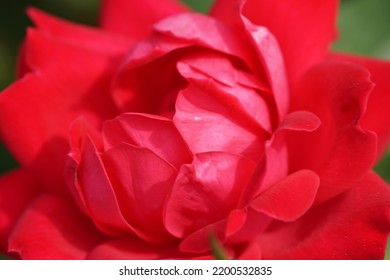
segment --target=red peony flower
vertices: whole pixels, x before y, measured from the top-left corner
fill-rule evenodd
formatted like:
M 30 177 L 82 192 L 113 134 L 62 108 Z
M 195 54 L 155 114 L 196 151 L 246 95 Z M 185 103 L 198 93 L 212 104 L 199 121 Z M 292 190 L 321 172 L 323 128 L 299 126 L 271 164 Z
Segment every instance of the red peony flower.
M 0 249 L 23 259 L 212 259 L 210 236 L 219 242 L 230 259 L 383 259 L 390 228 L 390 188 L 371 168 L 384 152 L 390 139 L 390 84 L 386 77 L 390 74 L 390 62 L 327 52 L 329 45 L 335 37 L 336 0 L 306 1 L 221 0 L 216 2 L 208 15 L 199 14 L 173 0 L 149 1 L 112 0 L 102 2 L 101 28 L 97 29 L 66 22 L 32 8 L 27 12 L 37 27 L 28 29 L 20 58 L 19 79 L 0 95 L 0 136 L 20 164 L 20 168 L 0 177 Z

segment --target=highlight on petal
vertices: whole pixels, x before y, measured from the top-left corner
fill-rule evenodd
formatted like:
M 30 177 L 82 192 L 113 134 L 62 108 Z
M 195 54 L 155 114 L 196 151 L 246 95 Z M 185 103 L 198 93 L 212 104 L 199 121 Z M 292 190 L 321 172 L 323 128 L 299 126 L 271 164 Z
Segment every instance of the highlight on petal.
M 145 0 L 141 2 L 136 0 L 103 0 L 101 6 L 101 27 L 105 30 L 115 33 L 121 34 L 130 37 L 131 39 L 138 40 L 148 35 L 152 25 L 161 19 L 165 18 L 172 15 L 183 12 L 189 9 L 179 1 L 175 0 L 161 0 L 157 2 L 150 0 Z
M 345 193 L 311 209 L 300 219 L 292 223 L 276 223 L 265 233 L 259 236 L 255 243 L 260 245 L 264 259 L 327 259 L 331 260 L 340 259 L 383 259 L 385 254 L 387 239 L 390 232 L 390 188 L 377 174 L 370 172 L 357 182 L 342 189 L 349 189 Z
M 22 259 L 40 259 L 44 260 L 53 259 L 59 260 L 68 259 L 84 259 L 88 254 L 91 249 L 104 240 L 104 237 L 83 214 L 79 212 L 76 206 L 66 198 L 51 194 L 43 194 L 35 199 L 33 202 L 26 210 L 11 233 L 9 241 L 9 251 L 18 253 Z

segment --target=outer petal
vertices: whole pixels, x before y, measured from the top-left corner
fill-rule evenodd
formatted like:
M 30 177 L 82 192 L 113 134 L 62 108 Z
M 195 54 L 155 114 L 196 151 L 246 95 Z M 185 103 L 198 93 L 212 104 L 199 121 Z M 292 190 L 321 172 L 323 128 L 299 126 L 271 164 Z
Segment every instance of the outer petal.
M 390 142 L 390 84 L 388 78 L 390 75 L 390 61 L 382 61 L 370 58 L 341 54 L 331 54 L 329 58 L 349 61 L 361 65 L 367 68 L 371 75 L 371 79 L 375 85 L 367 104 L 367 109 L 361 120 L 362 127 L 376 133 L 378 137 L 378 150 L 377 161 L 383 155 Z
M 0 252 L 5 253 L 7 252 L 8 237 L 12 229 L 27 206 L 36 196 L 40 191 L 39 186 L 30 172 L 24 169 L 17 169 L 19 170 L 12 171 L 0 177 Z
M 61 179 L 68 147 L 67 142 L 67 134 L 71 122 L 80 115 L 84 115 L 94 126 L 99 127 L 102 120 L 115 116 L 117 111 L 109 95 L 110 78 L 114 70 L 115 58 L 111 53 L 107 54 L 62 42 L 48 35 L 35 30 L 29 30 L 27 40 L 25 44 L 25 59 L 30 69 L 34 69 L 34 73 L 28 73 L 21 79 L 13 84 L 0 95 L 0 117 L 2 124 L 0 131 L 1 136 L 7 146 L 22 166 L 31 166 L 43 181 L 43 185 L 51 189 L 63 190 L 64 184 Z
M 262 254 L 265 259 L 370 259 L 383 259 L 390 230 L 390 188 L 380 177 L 373 173 L 368 173 L 363 179 L 344 189 L 350 189 L 346 193 L 312 209 L 299 220 L 293 223 L 275 224 L 267 233 L 259 237 L 258 243 L 262 249 Z
M 108 31 L 125 35 L 135 40 L 139 39 L 148 35 L 150 31 L 150 27 L 159 20 L 174 14 L 186 11 L 187 7 L 178 1 L 174 0 L 161 0 L 157 2 L 152 0 L 141 1 L 133 0 L 103 0 L 101 6 L 101 26 Z
M 319 129 L 312 133 L 288 135 L 287 140 L 290 157 L 290 170 L 309 169 L 313 170 L 321 177 L 321 185 L 317 198 L 317 202 L 325 200 L 343 192 L 345 187 L 349 186 L 351 182 L 359 180 L 373 165 L 376 155 L 376 137 L 374 133 L 362 130 L 360 126 L 360 119 L 364 114 L 368 97 L 373 86 L 369 78 L 369 73 L 363 68 L 357 65 L 344 62 L 331 61 L 322 63 L 311 69 L 302 79 L 294 90 L 294 101 L 293 108 L 306 110 L 314 112 L 321 120 L 322 124 Z
M 68 200 L 59 196 L 51 195 L 40 195 L 29 207 L 18 222 L 10 236 L 9 243 L 9 251 L 18 253 L 23 259 L 84 259 L 92 248 L 105 239 L 83 214 L 78 211 L 76 206 Z
M 59 39 L 59 40 L 68 44 L 75 45 L 87 49 L 101 52 L 106 54 L 109 53 L 115 54 L 125 52 L 132 44 L 131 38 L 119 36 L 115 34 L 106 33 L 99 29 L 70 22 L 55 17 L 32 7 L 28 7 L 27 13 L 36 26 L 41 32 Z
M 295 0 L 280 0 L 276 1 L 260 0 L 217 0 L 210 14 L 227 22 L 231 21 L 232 15 L 238 11 L 240 6 L 244 3 L 243 15 L 256 24 L 267 27 L 277 39 L 282 50 L 285 59 L 288 75 L 291 81 L 295 81 L 311 66 L 322 59 L 325 55 L 331 42 L 335 37 L 335 29 L 336 15 L 338 4 L 338 0 L 323 0 L 317 1 Z

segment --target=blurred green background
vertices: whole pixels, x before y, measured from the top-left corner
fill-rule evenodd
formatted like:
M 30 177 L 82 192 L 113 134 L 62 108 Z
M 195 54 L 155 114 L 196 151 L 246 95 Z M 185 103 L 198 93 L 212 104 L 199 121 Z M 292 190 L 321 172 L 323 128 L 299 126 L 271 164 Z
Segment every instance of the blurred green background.
M 19 47 L 25 33 L 26 26 L 31 24 L 25 13 L 25 7 L 30 6 L 38 7 L 59 17 L 90 25 L 97 25 L 98 19 L 99 0 L 19 0 L 15 1 L 1 1 L 0 8 L 0 91 L 9 85 L 14 79 L 15 63 Z M 334 44 L 333 49 L 376 57 L 390 60 L 390 0 L 342 0 L 340 10 L 338 22 L 339 30 L 339 40 Z M 0 175 L 18 165 L 0 142 Z M 390 183 L 390 150 L 376 168 L 377 172 Z M 206 12 L 213 0 L 181 0 L 199 11 Z M 390 260 L 390 247 L 389 245 L 386 258 Z

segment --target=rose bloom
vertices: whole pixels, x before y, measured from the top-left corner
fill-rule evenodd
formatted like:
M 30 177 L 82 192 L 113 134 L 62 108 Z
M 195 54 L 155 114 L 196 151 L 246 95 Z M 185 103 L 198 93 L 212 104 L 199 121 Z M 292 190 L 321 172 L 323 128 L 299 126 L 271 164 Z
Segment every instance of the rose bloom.
M 217 0 L 208 15 L 200 14 L 173 0 L 154 1 L 102 0 L 100 28 L 94 28 L 67 22 L 33 8 L 28 8 L 28 14 L 36 26 L 28 29 L 19 60 L 18 79 L 0 94 L 0 132 L 2 140 L 20 164 L 18 169 L 2 175 L 0 182 L 0 249 L 4 254 L 23 259 L 212 259 L 215 255 L 210 248 L 219 246 L 228 259 L 383 259 L 390 228 L 390 188 L 371 169 L 385 151 L 390 138 L 390 62 L 329 52 L 329 45 L 336 37 L 335 22 L 338 0 L 307 1 L 303 0 Z

